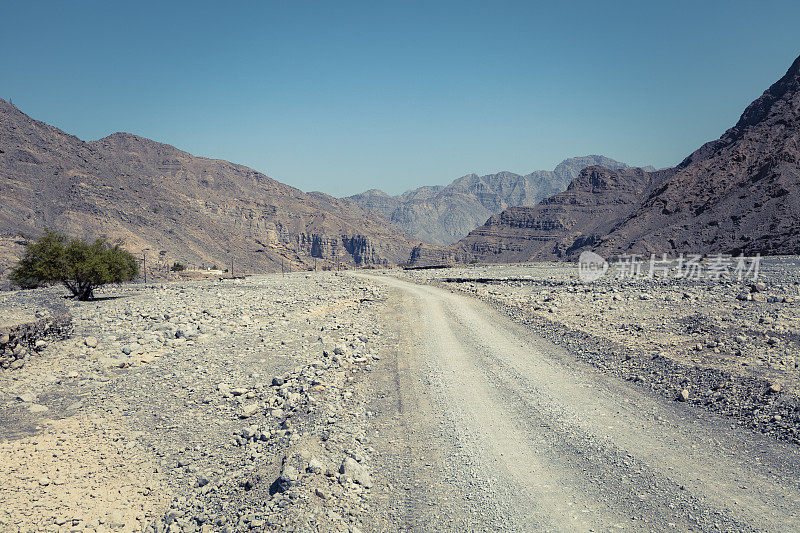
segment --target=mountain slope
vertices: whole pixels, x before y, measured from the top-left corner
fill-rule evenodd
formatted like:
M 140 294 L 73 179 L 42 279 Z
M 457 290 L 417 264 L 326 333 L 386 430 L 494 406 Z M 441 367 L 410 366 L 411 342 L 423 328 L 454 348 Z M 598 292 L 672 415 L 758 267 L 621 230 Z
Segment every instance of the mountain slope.
M 468 253 L 483 261 L 520 261 L 574 257 L 583 249 L 593 249 L 602 255 L 666 253 L 800 254 L 800 61 L 798 57 L 784 76 L 746 109 L 737 123 L 717 140 L 707 143 L 674 168 L 642 173 L 623 170 L 585 169 L 567 191 L 544 201 L 536 207 L 509 210 L 491 219 L 453 247 L 459 257 Z M 599 192 L 597 178 L 603 179 Z
M 641 204 L 628 219 L 606 237 L 598 248 L 605 253 L 634 252 L 638 253 L 665 252 L 772 254 L 800 254 L 800 57 L 798 57 L 784 76 L 746 109 L 737 123 L 717 140 L 706 144 L 688 157 L 676 169 L 675 174 Z
M 252 169 L 225 161 L 196 157 L 171 146 L 121 132 L 96 141 L 86 142 L 27 116 L 12 105 L 0 99 L 0 234 L 6 237 L 36 233 L 49 226 L 77 235 L 99 235 L 124 239 L 129 250 L 146 250 L 152 265 L 154 260 L 226 266 L 233 260 L 237 270 L 274 271 L 283 267 L 304 268 L 319 259 L 322 266 L 331 266 L 340 261 L 351 264 L 384 264 L 406 260 L 413 244 L 403 232 L 383 218 L 347 202 L 319 193 L 308 194 L 276 181 Z
M 408 191 L 399 196 L 391 196 L 381 191 L 373 189 L 347 198 L 364 208 L 375 211 L 401 226 L 410 234 L 432 243 L 444 245 L 453 243 L 466 235 L 489 217 L 510 206 L 531 206 L 543 199 L 564 190 L 583 168 L 594 165 L 601 165 L 611 168 L 629 168 L 624 164 L 602 156 L 591 155 L 568 159 L 559 164 L 553 171 L 536 171 L 524 176 L 508 172 L 479 176 L 475 174 L 466 175 L 445 186 L 427 186 Z
M 493 216 L 454 246 L 459 252 L 459 256 L 476 256 L 482 261 L 521 262 L 532 258 L 543 259 L 564 258 L 578 248 L 590 244 L 603 236 L 616 224 L 625 219 L 647 193 L 660 183 L 667 171 L 647 172 L 638 168 L 630 168 L 613 171 L 602 166 L 592 166 L 584 169 L 565 191 L 543 200 L 535 207 L 513 207 Z

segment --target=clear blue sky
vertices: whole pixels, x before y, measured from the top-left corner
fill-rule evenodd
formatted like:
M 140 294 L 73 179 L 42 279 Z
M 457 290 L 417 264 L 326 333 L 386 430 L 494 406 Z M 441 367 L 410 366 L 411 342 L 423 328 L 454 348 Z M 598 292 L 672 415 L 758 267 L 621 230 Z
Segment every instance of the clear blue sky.
M 90 141 L 123 130 L 168 143 L 198 155 L 228 159 L 305 190 L 320 190 L 338 196 L 376 187 L 394 194 L 422 184 L 442 184 L 469 172 L 547 170 L 568 156 L 600 153 L 632 164 L 670 166 L 735 123 L 744 107 L 783 74 L 800 51 L 800 2 L 672 1 L 590 2 L 302 2 L 115 2 L 3 0 L 0 13 L 0 97 L 12 100 L 26 113 Z

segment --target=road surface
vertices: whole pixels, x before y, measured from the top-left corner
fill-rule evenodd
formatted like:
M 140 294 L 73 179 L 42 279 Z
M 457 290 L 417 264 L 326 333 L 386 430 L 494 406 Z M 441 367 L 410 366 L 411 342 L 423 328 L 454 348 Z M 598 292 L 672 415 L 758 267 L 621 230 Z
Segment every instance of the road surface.
M 668 401 L 636 386 L 598 372 L 556 346 L 538 338 L 482 302 L 435 287 L 414 284 L 393 277 L 368 276 L 392 288 L 386 321 L 396 333 L 399 347 L 375 377 L 373 436 L 377 449 L 392 450 L 379 457 L 379 468 L 387 486 L 398 489 L 382 503 L 388 514 L 382 518 L 397 527 L 418 530 L 604 531 L 617 530 L 800 531 L 800 452 L 799 447 L 756 434 L 688 404 Z

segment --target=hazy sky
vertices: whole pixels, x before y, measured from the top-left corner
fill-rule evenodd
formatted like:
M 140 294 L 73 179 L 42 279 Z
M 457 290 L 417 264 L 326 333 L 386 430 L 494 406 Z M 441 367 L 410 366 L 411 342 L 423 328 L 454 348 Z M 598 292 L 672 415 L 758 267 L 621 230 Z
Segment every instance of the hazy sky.
M 0 95 L 33 117 L 55 125 L 88 141 L 122 130 L 171 144 L 197 155 L 222 158 L 253 167 L 278 180 L 306 190 L 321 190 L 340 197 L 374 187 L 395 193 L 424 184 L 444 184 L 464 174 L 551 169 L 565 157 L 597 153 L 636 165 L 670 166 L 735 123 L 745 106 L 781 76 L 800 52 L 800 2 L 648 2 L 415 2 L 406 0 L 391 2 L 112 2 L 3 0 L 0 9 Z

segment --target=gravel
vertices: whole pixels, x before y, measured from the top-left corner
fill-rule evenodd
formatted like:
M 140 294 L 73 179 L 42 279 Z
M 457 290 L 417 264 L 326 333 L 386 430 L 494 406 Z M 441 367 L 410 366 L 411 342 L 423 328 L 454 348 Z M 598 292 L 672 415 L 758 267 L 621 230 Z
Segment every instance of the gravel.
M 800 257 L 763 258 L 757 284 L 730 280 L 655 278 L 615 279 L 607 277 L 591 284 L 579 281 L 574 263 L 542 263 L 467 267 L 429 271 L 404 272 L 401 277 L 437 285 L 484 300 L 536 334 L 570 350 L 577 357 L 603 371 L 655 391 L 672 400 L 685 401 L 723 415 L 763 433 L 800 445 L 800 263 Z M 744 292 L 749 296 L 746 302 L 737 297 Z M 780 388 L 778 394 L 770 393 L 773 386 Z
M 60 306 L 73 315 L 74 336 L 34 346 L 21 369 L 0 371 L 0 471 L 7 502 L 0 511 L 0 530 L 238 531 L 366 531 L 391 529 L 470 528 L 482 523 L 502 530 L 505 518 L 516 511 L 501 504 L 514 499 L 512 484 L 498 484 L 502 469 L 488 465 L 476 450 L 496 445 L 489 439 L 454 430 L 473 423 L 458 404 L 449 405 L 442 393 L 465 376 L 454 373 L 450 382 L 431 374 L 423 364 L 409 373 L 399 367 L 408 357 L 398 355 L 399 335 L 413 335 L 406 307 L 399 315 L 396 293 L 377 281 L 331 271 L 254 277 L 238 280 L 182 282 L 104 288 L 95 302 L 69 302 L 58 288 L 0 294 L 0 303 L 29 314 Z M 778 439 L 800 443 L 797 288 L 796 260 L 790 258 L 767 264 L 762 284 L 672 283 L 658 280 L 580 284 L 569 265 L 481 267 L 397 274 L 482 299 L 534 333 L 563 347 L 580 360 L 662 396 L 673 407 L 707 409 Z M 580 471 L 579 451 L 601 472 L 624 472 L 646 488 L 650 473 L 633 467 L 623 451 L 583 442 L 559 423 L 533 410 L 518 435 L 541 435 L 542 450 L 566 450 L 557 459 L 568 474 Z M 597 476 L 606 490 L 627 502 L 626 480 Z M 693 505 L 688 489 L 668 494 L 687 509 Z M 714 516 L 686 518 L 684 522 L 713 527 Z M 497 389 L 499 382 L 488 377 L 474 387 Z M 496 459 L 512 457 L 513 449 L 499 449 Z M 485 419 L 486 428 L 509 421 Z M 535 465 L 517 464 L 519 472 Z
M 364 396 L 353 387 L 370 371 L 367 363 L 381 348 L 381 324 L 375 310 L 384 295 L 381 287 L 336 272 L 257 277 L 225 282 L 183 282 L 160 285 L 109 287 L 97 293 L 98 301 L 66 303 L 74 318 L 74 337 L 46 345 L 32 355 L 24 371 L 0 372 L 0 401 L 4 412 L 0 434 L 10 445 L 0 449 L 0 464 L 7 474 L 3 489 L 18 496 L 0 512 L 0 528 L 44 529 L 63 520 L 64 494 L 71 494 L 70 508 L 82 527 L 148 531 L 238 531 L 307 526 L 320 531 L 363 527 L 373 510 L 367 493 L 372 484 L 364 463 L 345 476 L 334 468 L 353 453 L 366 463 L 371 456 L 365 436 Z M 18 463 L 14 449 L 39 449 L 43 426 L 60 417 L 61 438 L 69 440 L 70 459 L 42 450 L 35 462 Z M 109 457 L 110 449 L 123 460 L 102 472 L 121 481 L 116 495 L 103 492 L 101 474 L 84 470 L 90 448 Z M 41 298 L 40 290 L 5 295 L 21 308 L 35 308 Z M 33 474 L 38 490 L 51 489 L 56 471 L 67 481 L 56 490 L 39 496 L 25 480 Z M 21 502 L 32 497 L 37 499 L 36 513 L 29 513 Z

